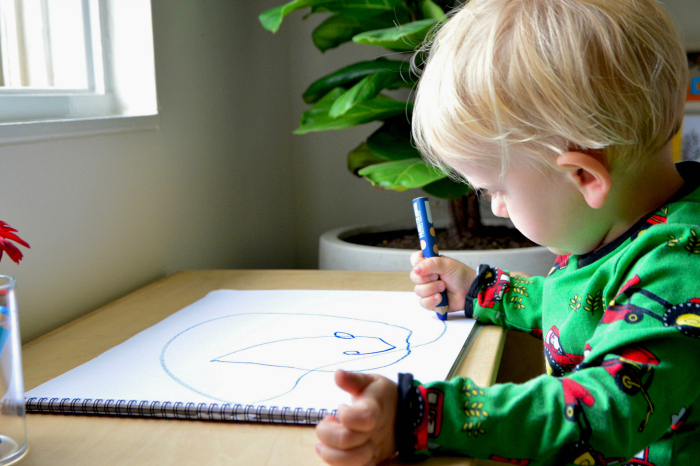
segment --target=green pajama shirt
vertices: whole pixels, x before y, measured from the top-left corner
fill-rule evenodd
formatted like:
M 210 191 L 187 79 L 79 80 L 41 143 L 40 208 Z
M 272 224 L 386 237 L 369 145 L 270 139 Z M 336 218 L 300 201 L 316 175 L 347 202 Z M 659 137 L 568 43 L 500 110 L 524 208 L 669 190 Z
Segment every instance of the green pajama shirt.
M 522 384 L 502 384 L 480 388 L 467 378 L 424 384 L 413 382 L 414 389 L 420 388 L 426 407 L 425 422 L 415 430 L 417 439 L 427 431 L 427 441 L 418 441 L 411 447 L 413 458 L 438 455 L 464 455 L 520 465 L 611 464 L 670 466 L 700 464 L 700 247 L 700 164 L 689 162 L 677 165 L 685 181 L 684 187 L 659 210 L 651 213 L 614 242 L 588 255 L 559 256 L 548 277 L 516 277 L 500 269 L 481 266 L 467 298 L 465 313 L 481 322 L 525 332 L 542 339 L 548 373 Z

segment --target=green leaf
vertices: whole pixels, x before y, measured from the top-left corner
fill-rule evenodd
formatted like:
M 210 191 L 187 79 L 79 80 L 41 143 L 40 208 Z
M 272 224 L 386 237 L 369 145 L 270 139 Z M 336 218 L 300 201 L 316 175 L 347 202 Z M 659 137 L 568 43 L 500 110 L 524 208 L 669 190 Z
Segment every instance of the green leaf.
M 379 58 L 375 60 L 359 62 L 345 67 L 321 78 L 311 84 L 303 94 L 303 98 L 306 103 L 315 103 L 333 89 L 337 87 L 350 88 L 367 76 L 374 74 L 386 72 L 393 72 L 400 76 L 402 81 L 407 83 L 407 86 L 412 86 L 414 77 L 410 72 L 410 64 L 406 62 Z
M 329 49 L 334 48 L 346 42 L 351 41 L 354 36 L 358 34 L 367 31 L 394 26 L 396 18 L 393 12 L 388 13 L 360 16 L 341 13 L 333 15 L 320 24 L 312 33 L 312 39 L 317 48 L 323 52 Z
M 448 200 L 454 200 L 468 194 L 472 191 L 469 185 L 454 181 L 446 176 L 444 178 L 424 186 L 422 188 L 426 193 L 435 197 Z
M 426 18 L 441 19 L 445 17 L 445 12 L 441 7 L 431 0 L 419 0 L 419 7 L 425 19 Z
M 373 184 L 382 188 L 402 191 L 409 189 L 422 187 L 444 177 L 445 175 L 436 171 L 433 167 L 428 166 L 421 158 L 412 158 L 396 161 L 392 161 L 371 165 L 360 170 L 358 174 L 364 177 Z
M 401 79 L 400 74 L 393 72 L 383 72 L 375 74 L 368 75 L 338 98 L 330 108 L 329 114 L 332 118 L 336 118 L 348 112 L 349 110 L 362 103 L 377 97 L 381 91 L 389 87 L 396 81 Z
M 326 3 L 330 3 L 334 0 L 317 1 L 309 0 L 294 0 L 266 11 L 260 14 L 258 18 L 264 28 L 274 33 L 278 30 L 285 16 L 294 11 L 312 6 L 315 4 Z
M 339 15 L 334 15 L 322 22 L 312 33 L 312 39 L 316 47 L 323 52 L 329 49 L 334 48 L 342 44 L 351 40 L 353 36 L 362 31 L 360 23 L 357 19 Z
M 340 117 L 332 118 L 328 114 L 333 102 L 345 92 L 342 88 L 335 88 L 302 115 L 300 126 L 294 133 L 299 134 L 305 134 L 310 132 L 342 129 L 351 127 L 377 120 L 383 120 L 407 112 L 411 111 L 411 103 L 397 101 L 381 95 L 370 100 L 357 105 Z
M 392 24 L 400 24 L 411 21 L 411 14 L 409 9 L 404 0 L 334 0 L 336 1 L 326 2 L 312 8 L 312 13 L 326 12 L 339 13 L 345 16 L 353 16 L 363 21 L 368 17 L 379 15 L 391 15 L 393 19 Z
M 406 117 L 402 115 L 386 120 L 384 124 L 367 139 L 367 143 L 370 150 L 376 155 L 386 160 L 399 160 L 409 158 L 417 158 L 421 157 L 420 152 L 411 144 L 411 129 L 410 124 Z
M 367 144 L 363 142 L 349 153 L 347 162 L 348 164 L 348 170 L 354 174 L 359 176 L 358 171 L 368 166 L 387 161 L 372 153 Z
M 438 21 L 437 19 L 424 19 L 390 28 L 364 32 L 357 35 L 353 38 L 353 42 L 370 45 L 380 46 L 395 51 L 414 51 L 423 41 L 429 32 Z
M 410 13 L 405 3 L 401 0 L 294 0 L 266 11 L 259 15 L 259 20 L 264 28 L 274 33 L 278 30 L 284 18 L 293 11 L 311 7 L 311 13 L 326 12 L 341 13 L 345 16 L 355 16 L 359 18 L 381 14 L 393 13 L 397 22 L 402 23 L 410 20 Z
M 316 47 L 323 52 L 340 45 L 351 40 L 353 36 L 368 29 L 363 29 L 359 21 L 355 18 L 339 15 L 334 15 L 322 22 L 312 33 L 312 39 Z

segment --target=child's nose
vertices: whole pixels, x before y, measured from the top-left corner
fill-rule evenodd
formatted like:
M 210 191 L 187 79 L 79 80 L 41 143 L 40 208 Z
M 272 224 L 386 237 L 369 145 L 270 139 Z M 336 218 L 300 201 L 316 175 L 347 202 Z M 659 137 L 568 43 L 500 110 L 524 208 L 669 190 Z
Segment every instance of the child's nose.
M 492 199 L 491 204 L 492 211 L 495 216 L 505 218 L 509 218 L 507 208 L 505 202 L 499 197 Z

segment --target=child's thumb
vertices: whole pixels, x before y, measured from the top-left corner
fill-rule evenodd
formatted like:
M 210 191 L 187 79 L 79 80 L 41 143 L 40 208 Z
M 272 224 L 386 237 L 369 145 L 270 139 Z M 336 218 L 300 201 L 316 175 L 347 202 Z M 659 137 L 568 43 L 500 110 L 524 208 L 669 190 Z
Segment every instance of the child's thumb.
M 372 382 L 373 378 L 372 375 L 355 372 L 350 372 L 339 369 L 335 373 L 335 382 L 340 388 L 354 396 L 361 394 L 368 385 Z

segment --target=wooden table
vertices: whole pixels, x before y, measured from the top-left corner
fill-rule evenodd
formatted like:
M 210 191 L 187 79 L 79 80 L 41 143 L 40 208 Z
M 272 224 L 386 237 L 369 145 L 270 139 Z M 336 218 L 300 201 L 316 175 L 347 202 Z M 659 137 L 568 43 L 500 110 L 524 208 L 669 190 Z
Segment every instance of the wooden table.
M 27 414 L 29 452 L 21 462 L 21 466 L 40 465 L 165 465 L 177 464 L 210 465 L 312 465 L 323 464 L 315 452 L 316 437 L 313 427 L 306 426 L 211 422 L 201 421 L 77 416 L 48 414 Z M 405 272 L 359 272 L 302 270 L 217 270 L 180 272 L 149 285 L 41 337 L 25 345 L 23 351 L 25 389 L 29 390 L 95 357 L 217 289 L 326 289 L 411 291 L 413 287 Z M 494 383 L 504 342 L 505 331 L 493 325 L 482 328 L 458 373 L 472 377 L 480 386 Z M 495 465 L 500 463 L 452 458 L 436 458 L 422 464 L 428 465 Z

